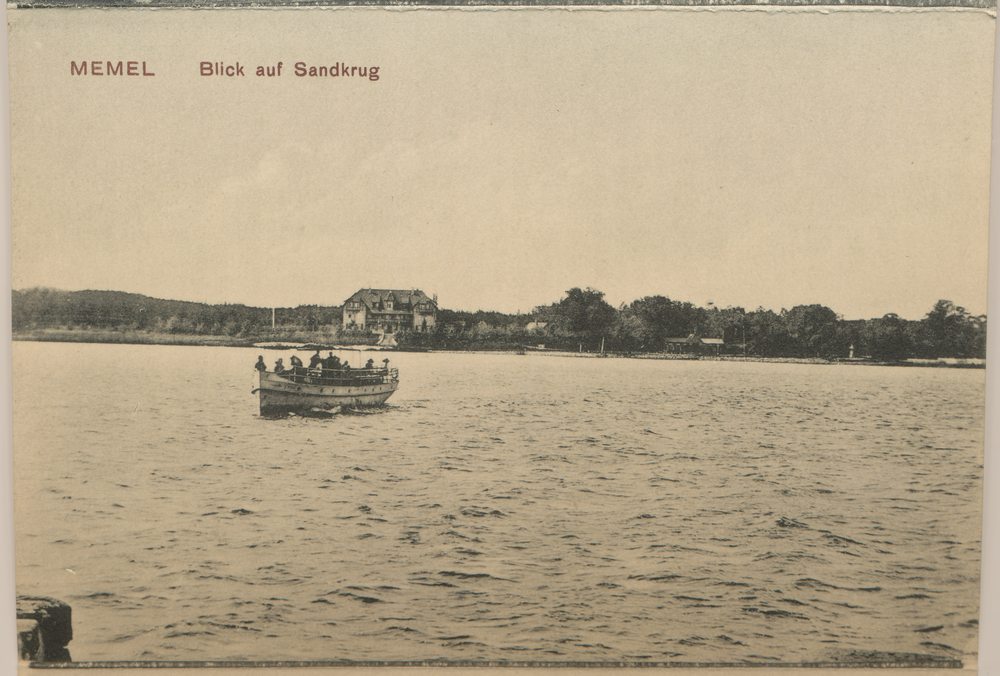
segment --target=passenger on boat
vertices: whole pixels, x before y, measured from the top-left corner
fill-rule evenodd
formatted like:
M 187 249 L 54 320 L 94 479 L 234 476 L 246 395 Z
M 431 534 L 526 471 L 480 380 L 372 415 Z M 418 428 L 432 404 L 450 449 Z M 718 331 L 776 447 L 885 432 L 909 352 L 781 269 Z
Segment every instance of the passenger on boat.
M 319 350 L 317 350 L 315 354 L 311 357 L 310 364 L 310 368 L 316 368 L 321 366 L 324 360 L 322 358 Z
M 256 370 L 263 372 L 267 370 L 267 368 L 262 355 L 258 357 L 258 360 L 255 366 Z
M 302 382 L 302 378 L 305 374 L 305 371 L 303 363 L 299 357 L 293 354 L 290 359 L 290 364 L 292 368 L 293 380 L 295 382 Z
M 367 362 L 364 368 L 367 369 L 373 369 L 374 367 L 374 360 L 370 358 Z
M 285 369 L 281 357 L 275 363 L 274 373 L 281 373 L 285 371 Z
M 382 360 L 384 364 L 383 369 L 383 373 L 388 373 L 389 358 L 386 358 Z
M 339 358 L 335 356 L 330 352 L 328 357 L 322 361 L 323 373 L 323 378 L 330 379 L 334 379 L 337 375 L 336 371 L 339 370 L 340 366 Z

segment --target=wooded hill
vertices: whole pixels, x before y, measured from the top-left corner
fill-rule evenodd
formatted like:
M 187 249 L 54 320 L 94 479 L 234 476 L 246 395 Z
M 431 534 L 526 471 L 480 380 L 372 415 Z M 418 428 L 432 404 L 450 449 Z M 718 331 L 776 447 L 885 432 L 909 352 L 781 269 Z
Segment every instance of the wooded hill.
M 110 329 L 178 334 L 248 337 L 263 329 L 270 329 L 272 322 L 272 309 L 234 304 L 212 305 L 194 302 L 158 299 L 142 295 L 115 291 L 66 291 L 44 288 L 35 288 L 24 291 L 14 291 L 12 298 L 12 328 L 15 333 L 36 329 L 56 328 L 71 329 Z M 313 331 L 322 325 L 341 324 L 341 307 L 300 306 L 295 308 L 276 308 L 275 322 L 277 326 L 305 327 Z

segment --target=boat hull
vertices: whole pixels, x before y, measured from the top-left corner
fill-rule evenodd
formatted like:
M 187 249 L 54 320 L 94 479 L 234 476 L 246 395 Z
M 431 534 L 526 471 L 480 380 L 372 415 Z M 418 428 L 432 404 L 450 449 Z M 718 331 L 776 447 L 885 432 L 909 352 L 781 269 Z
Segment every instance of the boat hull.
M 258 389 L 260 416 L 276 416 L 316 410 L 334 411 L 344 407 L 364 407 L 381 405 L 398 389 L 398 379 L 385 378 L 378 381 L 372 381 L 349 384 L 328 384 L 309 382 L 299 382 L 270 373 L 262 373 Z

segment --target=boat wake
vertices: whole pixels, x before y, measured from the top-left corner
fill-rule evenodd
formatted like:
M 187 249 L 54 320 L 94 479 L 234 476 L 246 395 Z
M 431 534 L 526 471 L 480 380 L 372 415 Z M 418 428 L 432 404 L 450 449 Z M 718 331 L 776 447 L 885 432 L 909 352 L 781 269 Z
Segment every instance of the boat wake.
M 292 418 L 327 419 L 343 416 L 361 416 L 385 413 L 401 407 L 384 404 L 382 405 L 360 406 L 350 407 L 346 406 L 336 407 L 332 409 L 313 408 L 258 416 L 260 420 L 286 420 Z

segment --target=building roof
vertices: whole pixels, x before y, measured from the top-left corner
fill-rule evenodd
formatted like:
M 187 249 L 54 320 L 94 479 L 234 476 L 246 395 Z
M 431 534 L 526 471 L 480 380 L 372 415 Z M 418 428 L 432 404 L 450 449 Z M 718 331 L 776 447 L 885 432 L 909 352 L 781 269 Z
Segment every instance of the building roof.
M 358 301 L 362 303 L 370 310 L 374 311 L 375 306 L 380 302 L 384 303 L 390 300 L 397 306 L 407 305 L 412 308 L 421 303 L 428 303 L 436 307 L 436 302 L 430 298 L 420 290 L 361 289 L 345 301 L 345 304 L 354 301 Z
M 718 338 L 703 338 L 692 334 L 686 337 L 671 337 L 665 338 L 665 342 L 670 343 L 704 344 L 709 345 L 723 345 L 725 340 Z

